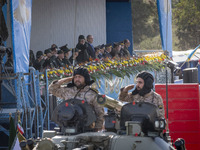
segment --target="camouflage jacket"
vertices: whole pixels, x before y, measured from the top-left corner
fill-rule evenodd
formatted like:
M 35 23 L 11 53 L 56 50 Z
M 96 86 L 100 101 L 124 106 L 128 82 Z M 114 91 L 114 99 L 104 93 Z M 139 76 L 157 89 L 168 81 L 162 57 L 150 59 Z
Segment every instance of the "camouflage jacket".
M 104 108 L 97 103 L 97 99 L 98 93 L 94 90 L 89 87 L 91 86 L 86 86 L 82 89 L 79 91 L 76 86 L 70 87 L 71 88 L 61 86 L 54 81 L 49 86 L 49 93 L 53 94 L 55 96 L 63 99 L 66 100 L 73 98 L 79 99 L 82 100 L 86 100 L 93 108 L 97 117 L 97 119 L 95 123 L 95 128 L 100 129 L 102 129 L 104 120 L 103 115 L 104 117 Z
M 165 117 L 165 113 L 164 108 L 162 97 L 157 93 L 153 91 L 150 92 L 143 96 L 138 95 L 140 94 L 132 95 L 131 91 L 130 93 L 126 92 L 123 91 L 123 88 L 120 92 L 119 96 L 119 100 L 129 102 L 134 102 L 132 101 L 139 102 L 147 102 L 151 103 L 155 105 L 159 108 L 159 117 L 163 118 Z

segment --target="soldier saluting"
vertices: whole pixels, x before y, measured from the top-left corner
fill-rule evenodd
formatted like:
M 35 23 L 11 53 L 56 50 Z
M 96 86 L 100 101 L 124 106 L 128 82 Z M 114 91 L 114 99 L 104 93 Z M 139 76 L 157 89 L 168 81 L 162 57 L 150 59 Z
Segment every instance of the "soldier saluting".
M 72 99 L 72 98 L 77 99 L 84 100 L 90 104 L 93 108 L 95 112 L 97 119 L 95 123 L 95 129 L 99 131 L 100 130 L 103 128 L 103 124 L 104 120 L 103 118 L 104 114 L 104 110 L 102 106 L 100 106 L 97 102 L 98 92 L 97 92 L 90 87 L 90 85 L 94 83 L 94 80 L 91 80 L 87 69 L 83 68 L 77 68 L 79 69 L 75 69 L 74 72 L 73 77 L 69 77 L 65 78 L 55 81 L 52 82 L 49 87 L 49 92 L 54 95 L 54 96 L 59 97 L 65 100 Z M 66 84 L 67 82 L 67 86 L 65 87 L 61 86 L 64 84 Z
M 136 87 L 134 91 L 129 93 L 127 92 L 135 87 L 133 86 L 135 85 L 129 85 L 125 87 L 121 88 L 119 96 L 119 100 L 129 102 L 134 102 L 132 101 L 139 102 L 147 102 L 151 103 L 155 105 L 159 108 L 159 116 L 160 118 L 164 118 L 164 110 L 162 97 L 157 93 L 152 90 L 153 88 L 154 77 L 148 72 L 142 71 L 144 72 L 140 72 L 136 77 Z

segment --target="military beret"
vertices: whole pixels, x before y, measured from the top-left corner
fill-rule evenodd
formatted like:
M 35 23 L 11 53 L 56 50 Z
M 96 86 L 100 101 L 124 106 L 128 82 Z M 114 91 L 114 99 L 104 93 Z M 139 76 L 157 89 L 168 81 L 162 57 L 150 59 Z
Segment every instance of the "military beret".
M 108 43 L 110 44 L 106 44 L 105 47 L 107 48 L 108 47 L 112 47 L 112 43 Z
M 67 43 L 66 45 L 60 47 L 61 50 L 65 53 L 70 52 L 68 51 L 72 51 L 67 47 Z
M 45 50 L 44 53 L 46 54 L 51 53 L 51 48 L 49 48 Z
M 81 39 L 85 39 L 84 35 L 79 35 L 78 39 L 80 40 Z
M 38 58 L 43 55 L 43 52 L 41 51 L 37 51 L 36 56 Z
M 57 53 L 57 54 L 61 54 L 64 53 L 63 50 L 59 50 Z

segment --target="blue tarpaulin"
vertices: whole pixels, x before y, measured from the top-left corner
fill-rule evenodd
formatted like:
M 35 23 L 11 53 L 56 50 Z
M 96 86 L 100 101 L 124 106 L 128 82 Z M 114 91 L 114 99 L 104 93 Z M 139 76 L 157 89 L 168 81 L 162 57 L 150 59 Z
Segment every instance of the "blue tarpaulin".
M 28 72 L 29 66 L 29 53 L 30 45 L 31 25 L 31 14 L 32 4 L 32 0 L 10 0 L 11 12 L 12 32 L 12 37 L 14 65 L 14 71 L 15 73 L 20 72 Z
M 162 48 L 163 50 L 167 50 L 169 52 L 169 56 L 172 57 L 172 13 L 171 4 L 171 0 L 157 0 L 158 13 L 160 26 L 160 31 L 162 43 Z

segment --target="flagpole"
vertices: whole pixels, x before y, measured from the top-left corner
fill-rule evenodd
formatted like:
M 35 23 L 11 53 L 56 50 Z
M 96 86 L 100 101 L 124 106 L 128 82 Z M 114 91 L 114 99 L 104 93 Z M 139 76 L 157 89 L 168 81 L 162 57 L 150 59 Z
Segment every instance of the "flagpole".
M 75 14 L 74 27 L 74 48 L 72 52 L 72 56 L 73 60 L 72 58 L 73 62 L 73 65 L 72 63 L 73 67 L 73 69 L 72 67 L 74 73 L 75 62 L 75 58 L 74 58 L 76 46 L 75 42 L 76 34 L 76 22 L 77 8 L 77 0 L 75 0 Z

